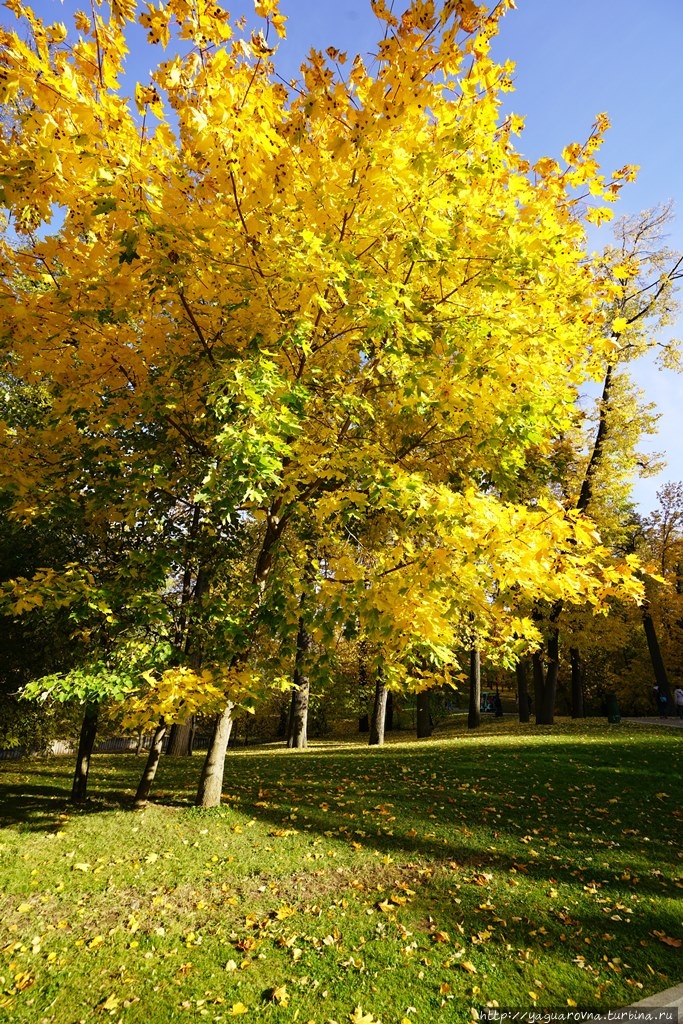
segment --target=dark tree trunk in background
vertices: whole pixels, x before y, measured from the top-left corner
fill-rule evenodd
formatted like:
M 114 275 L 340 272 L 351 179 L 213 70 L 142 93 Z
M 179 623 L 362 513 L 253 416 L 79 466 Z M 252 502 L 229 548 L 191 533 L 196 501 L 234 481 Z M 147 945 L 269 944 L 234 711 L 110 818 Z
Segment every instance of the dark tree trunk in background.
M 167 729 L 165 721 L 161 719 L 154 733 L 145 768 L 136 793 L 135 800 L 136 805 L 144 804 L 148 800 L 149 796 L 163 748 L 163 742 Z
M 481 722 L 480 702 L 481 696 L 480 653 L 478 647 L 473 647 L 470 652 L 469 695 L 468 728 L 474 729 L 480 726 Z
M 358 668 L 358 686 L 359 708 L 359 733 L 365 733 L 370 731 L 370 718 L 368 709 L 369 697 L 369 683 L 367 671 L 367 645 L 363 640 L 359 645 Z
M 233 722 L 232 717 L 233 703 L 228 703 L 223 712 L 216 718 L 212 737 L 206 759 L 202 768 L 195 805 L 204 808 L 216 807 L 220 805 L 225 758 Z
M 528 723 L 530 719 L 530 715 L 528 685 L 528 663 L 527 659 L 521 659 L 517 664 L 515 668 L 517 687 L 518 709 L 518 717 L 520 723 Z
M 543 724 L 553 725 L 554 721 L 555 706 L 559 665 L 559 628 L 553 626 L 548 641 L 548 665 L 546 673 L 543 707 Z
M 387 690 L 384 684 L 384 679 L 382 670 L 378 668 L 376 676 L 375 693 L 372 715 L 370 725 L 369 745 L 383 745 L 385 737 L 386 707 L 387 699 Z
M 644 629 L 656 684 L 659 688 L 659 692 L 666 694 L 668 707 L 671 703 L 671 691 L 667 673 L 658 640 L 655 625 L 649 610 L 645 608 L 642 613 Z
M 432 726 L 430 706 L 430 694 L 428 689 L 417 694 L 416 724 L 417 726 L 417 738 L 425 738 L 432 735 Z
M 310 637 L 306 630 L 303 617 L 300 616 L 297 635 L 295 663 L 294 668 L 290 722 L 287 744 L 288 748 L 301 749 L 307 747 L 307 729 L 310 689 L 310 681 L 305 664 L 305 660 L 310 644 Z
M 286 740 L 290 732 L 289 724 L 291 713 L 291 696 L 286 706 L 284 705 L 280 708 L 279 719 L 276 735 L 278 739 Z
M 393 691 L 388 691 L 387 696 L 385 716 L 385 731 L 391 731 L 394 727 L 393 723 L 394 709 L 394 698 Z
M 536 711 L 536 724 L 552 725 L 554 721 L 554 713 L 557 689 L 559 662 L 559 629 L 557 622 L 562 610 L 563 602 L 558 600 L 553 606 L 547 620 L 549 624 L 546 643 L 545 666 L 543 653 L 539 651 L 534 653 L 532 657 L 532 667 L 534 684 Z M 533 618 L 540 624 L 543 620 L 543 615 L 538 611 Z
M 91 757 L 96 737 L 99 712 L 99 705 L 95 702 L 86 702 L 80 736 L 71 794 L 71 802 L 78 804 L 85 804 L 87 797 L 87 783 Z
M 169 756 L 191 756 L 193 751 L 193 744 L 195 731 L 194 716 L 191 716 L 188 721 L 182 724 L 173 724 L 170 731 L 166 754 Z
M 571 676 L 571 709 L 572 718 L 585 718 L 583 688 L 583 670 L 581 662 L 580 654 L 577 648 L 573 647 L 570 650 Z

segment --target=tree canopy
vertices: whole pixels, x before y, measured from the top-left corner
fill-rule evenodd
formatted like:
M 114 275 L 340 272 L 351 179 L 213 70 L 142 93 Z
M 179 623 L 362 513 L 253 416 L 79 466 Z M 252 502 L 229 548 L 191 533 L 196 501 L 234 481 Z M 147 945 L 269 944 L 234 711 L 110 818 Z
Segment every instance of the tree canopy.
M 128 28 L 135 5 L 117 0 L 76 16 L 74 27 L 44 24 L 28 6 L 12 1 L 18 29 L 0 34 L 0 93 L 6 113 L 0 133 L 0 201 L 7 212 L 0 250 L 1 345 L 7 401 L 0 426 L 3 489 L 17 523 L 78 513 L 96 539 L 73 565 L 4 585 L 10 612 L 83 599 L 107 622 L 111 650 L 139 623 L 150 645 L 170 640 L 189 669 L 228 681 L 259 661 L 259 636 L 293 643 L 303 591 L 317 594 L 323 637 L 346 624 L 366 636 L 396 686 L 426 660 L 456 664 L 473 627 L 484 646 L 510 660 L 539 636 L 524 608 L 536 597 L 607 607 L 612 595 L 640 596 L 632 555 L 615 561 L 582 511 L 563 506 L 557 485 L 556 443 L 577 425 L 579 388 L 599 377 L 619 344 L 609 308 L 614 286 L 586 255 L 585 222 L 602 222 L 634 167 L 604 177 L 595 158 L 609 119 L 599 114 L 589 138 L 531 166 L 515 146 L 524 120 L 499 113 L 514 68 L 491 60 L 489 43 L 512 0 L 488 8 L 470 2 L 413 0 L 400 17 L 373 1 L 382 34 L 373 64 L 335 51 L 311 51 L 295 84 L 283 84 L 272 61 L 285 21 L 275 0 L 258 0 L 253 32 L 212 2 L 145 4 L 138 20 L 147 31 L 155 71 L 131 89 L 124 75 Z M 531 473 L 537 483 L 531 494 L 519 485 Z

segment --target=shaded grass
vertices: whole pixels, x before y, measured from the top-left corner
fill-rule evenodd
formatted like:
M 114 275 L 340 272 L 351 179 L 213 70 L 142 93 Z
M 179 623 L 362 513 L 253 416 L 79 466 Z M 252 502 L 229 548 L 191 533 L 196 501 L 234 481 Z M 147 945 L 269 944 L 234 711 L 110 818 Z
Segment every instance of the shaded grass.
M 490 721 L 475 737 L 458 728 L 420 743 L 395 740 L 382 750 L 353 743 L 320 743 L 301 753 L 274 748 L 232 751 L 226 762 L 223 808 L 206 812 L 189 807 L 201 759 L 163 759 L 159 773 L 160 803 L 137 813 L 129 807 L 143 764 L 131 755 L 96 756 L 92 773 L 93 801 L 81 812 L 66 805 L 72 764 L 70 760 L 30 761 L 0 766 L 4 832 L 0 838 L 1 919 L 6 933 L 0 965 L 0 1013 L 13 1022 L 233 1020 L 347 1022 L 357 1007 L 386 1023 L 470 1020 L 471 1010 L 493 1003 L 515 1009 L 622 1006 L 683 980 L 681 909 L 681 732 L 624 725 L 564 723 L 549 730 Z

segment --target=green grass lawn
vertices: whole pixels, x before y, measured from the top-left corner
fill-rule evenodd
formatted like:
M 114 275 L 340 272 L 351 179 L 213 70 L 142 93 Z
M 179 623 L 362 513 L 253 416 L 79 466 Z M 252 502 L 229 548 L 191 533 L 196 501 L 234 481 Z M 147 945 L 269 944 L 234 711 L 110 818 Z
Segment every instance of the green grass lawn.
M 246 1021 L 389 1024 L 467 1021 L 486 1004 L 514 1009 L 615 1008 L 683 981 L 682 779 L 683 731 L 589 722 L 543 729 L 489 720 L 475 736 L 456 728 L 420 742 L 394 736 L 383 750 L 354 743 L 317 743 L 302 753 L 273 748 L 230 751 L 226 764 L 223 808 L 200 812 L 190 806 L 202 759 L 163 759 L 159 772 L 156 804 L 138 812 L 130 806 L 143 762 L 132 755 L 96 756 L 91 771 L 91 804 L 81 812 L 67 806 L 72 759 L 28 760 L 0 765 L 2 824 L 0 839 L 0 1019 L 24 1024 L 102 1022 Z

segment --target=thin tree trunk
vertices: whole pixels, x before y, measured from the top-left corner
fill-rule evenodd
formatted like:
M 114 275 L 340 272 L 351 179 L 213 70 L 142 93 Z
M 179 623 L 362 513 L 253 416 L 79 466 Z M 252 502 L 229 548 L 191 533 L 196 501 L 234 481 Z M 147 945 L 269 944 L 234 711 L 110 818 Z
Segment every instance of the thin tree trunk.
M 425 738 L 432 735 L 432 726 L 430 706 L 430 693 L 428 689 L 417 694 L 416 725 L 417 738 Z
M 86 802 L 87 794 L 87 783 L 91 757 L 96 737 L 99 712 L 98 702 L 88 701 L 85 706 L 80 736 L 71 794 L 71 803 L 82 804 Z
M 295 663 L 293 679 L 291 712 L 290 717 L 290 728 L 287 745 L 291 749 L 304 749 L 307 745 L 307 729 L 310 689 L 310 679 L 306 670 L 305 661 L 310 644 L 310 638 L 305 626 L 303 616 L 300 616 L 297 635 Z
M 369 694 L 369 685 L 366 660 L 367 656 L 367 645 L 365 641 L 361 641 L 359 645 L 358 662 L 358 684 L 359 706 L 359 733 L 366 733 L 370 731 L 370 717 L 368 712 Z
M 135 805 L 141 805 L 147 802 L 156 773 L 163 747 L 163 741 L 168 727 L 162 717 L 156 728 L 153 737 L 144 771 L 135 796 Z
M 208 808 L 220 806 L 225 758 L 233 722 L 232 717 L 233 703 L 229 702 L 224 710 L 216 719 L 208 753 L 202 769 L 195 803 L 197 807 Z
M 592 448 L 590 458 L 584 476 L 576 508 L 580 512 L 585 513 L 592 501 L 593 485 L 595 477 L 600 465 L 608 433 L 608 417 L 612 385 L 613 369 L 611 364 L 607 366 L 601 397 L 599 401 L 599 417 L 598 428 Z
M 530 715 L 528 685 L 528 663 L 527 659 L 520 659 L 515 666 L 515 670 L 517 685 L 518 709 L 519 723 L 528 723 L 530 719 Z
M 571 674 L 571 686 L 572 718 L 581 718 L 585 717 L 584 706 L 583 683 L 583 671 L 581 663 L 580 654 L 577 648 L 573 647 L 570 650 Z
M 196 801 L 197 805 L 203 807 L 219 806 L 225 762 L 225 756 L 232 726 L 232 711 L 234 706 L 233 702 L 228 702 L 222 714 L 218 716 L 201 774 Z M 252 578 L 253 584 L 257 587 L 258 597 L 251 610 L 251 621 L 255 623 L 257 614 L 264 598 L 268 578 L 271 570 L 274 551 L 286 526 L 287 518 L 281 515 L 282 498 L 277 498 L 271 506 L 267 517 L 266 528 Z M 234 656 L 231 663 L 233 667 L 239 664 L 247 664 L 251 645 L 249 643 L 245 650 Z M 250 643 L 253 643 L 253 633 Z
M 534 688 L 535 718 L 536 724 L 540 724 L 542 720 L 542 710 L 545 686 L 545 671 L 543 663 L 543 653 L 540 651 L 535 651 L 532 656 L 532 673 Z
M 382 670 L 378 667 L 376 676 L 375 693 L 372 715 L 370 724 L 369 745 L 383 745 L 385 737 L 387 690 L 384 684 L 384 678 Z
M 138 734 L 136 748 L 135 753 L 136 757 L 140 755 L 142 751 L 143 747 L 144 733 L 142 729 L 138 729 Z
M 481 693 L 480 654 L 479 647 L 473 646 L 470 652 L 469 695 L 468 729 L 475 729 L 479 727 L 481 723 L 481 713 L 480 709 Z

